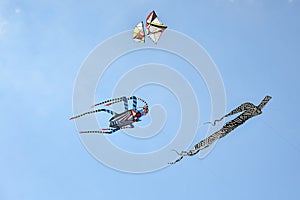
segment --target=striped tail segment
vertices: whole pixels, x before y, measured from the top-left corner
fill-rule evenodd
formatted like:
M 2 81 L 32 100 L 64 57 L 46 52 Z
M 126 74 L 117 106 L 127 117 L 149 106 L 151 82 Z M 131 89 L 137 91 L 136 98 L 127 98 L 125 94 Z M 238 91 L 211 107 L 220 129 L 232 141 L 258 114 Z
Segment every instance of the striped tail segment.
M 70 120 L 73 120 L 77 118 L 81 117 L 85 115 L 92 114 L 98 112 L 107 112 L 113 115 L 116 114 L 112 111 L 107 109 L 97 109 L 99 110 L 95 110 L 84 113 L 70 118 Z
M 78 133 L 82 134 L 86 133 L 97 134 L 111 134 L 119 130 L 120 129 L 107 128 L 103 128 L 100 130 L 95 130 L 81 131 Z
M 144 114 L 145 116 L 148 112 L 148 105 L 146 101 L 138 97 L 137 98 L 137 99 L 144 103 L 144 108 L 143 106 L 144 110 Z
M 112 99 L 108 100 L 95 104 L 91 106 L 92 108 L 100 105 L 105 104 L 105 106 L 107 106 L 111 105 L 111 102 L 115 101 L 120 98 L 115 98 L 117 99 Z
M 124 126 L 126 127 L 121 127 L 120 129 L 118 128 L 103 128 L 99 130 L 95 130 L 81 131 L 78 133 L 82 134 L 86 133 L 105 134 L 111 134 L 121 129 L 123 129 L 133 128 L 133 126 Z
M 135 108 L 137 104 L 137 100 L 139 100 L 144 103 L 146 108 L 147 108 L 147 113 L 148 111 L 148 105 L 146 101 L 138 97 L 134 96 L 128 97 L 123 97 L 125 96 L 117 98 L 107 100 L 96 104 L 92 106 L 92 108 L 97 106 L 105 104 L 103 105 L 108 106 L 109 106 L 113 104 L 118 103 L 123 101 L 126 108 L 126 103 L 128 106 L 128 101 L 127 104 L 125 99 L 127 99 L 127 101 L 132 100 L 133 100 L 133 105 L 136 105 L 134 106 Z
M 124 103 L 124 109 L 127 110 L 128 110 L 128 101 L 126 97 L 124 97 L 126 96 L 122 97 L 122 99 Z
M 96 104 L 92 106 L 92 108 L 100 105 L 105 104 L 105 106 L 110 106 L 110 105 L 124 101 L 124 97 L 119 97 L 119 98 L 110 99 Z M 130 98 L 127 98 L 125 97 L 127 100 L 130 100 Z

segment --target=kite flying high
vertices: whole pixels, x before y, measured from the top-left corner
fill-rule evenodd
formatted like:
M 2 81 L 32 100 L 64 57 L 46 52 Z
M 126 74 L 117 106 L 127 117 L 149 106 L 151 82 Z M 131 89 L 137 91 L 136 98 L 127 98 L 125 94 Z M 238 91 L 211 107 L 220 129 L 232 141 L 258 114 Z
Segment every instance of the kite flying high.
M 191 150 L 187 151 L 178 152 L 174 150 L 180 157 L 176 160 L 173 162 L 168 163 L 170 164 L 174 164 L 178 162 L 185 156 L 192 156 L 196 154 L 200 151 L 208 147 L 212 144 L 217 140 L 225 136 L 249 119 L 262 113 L 262 109 L 268 102 L 271 98 L 270 96 L 266 96 L 258 106 L 256 106 L 253 104 L 248 102 L 241 105 L 224 116 L 220 119 L 216 120 L 211 124 L 215 125 L 217 123 L 216 122 L 220 121 L 225 118 L 240 112 L 244 112 L 234 119 L 226 123 L 225 124 L 222 128 L 201 141 L 194 146 Z
M 145 35 L 143 21 L 139 22 L 135 27 L 133 33 L 133 40 L 140 43 L 145 43 Z
M 156 11 L 152 11 L 148 16 L 146 20 L 146 32 L 147 36 L 151 38 L 152 41 L 156 44 L 167 27 L 167 26 L 161 23 L 158 18 L 155 12 Z
M 146 34 L 156 45 L 158 41 L 167 27 L 166 25 L 161 23 L 156 14 L 154 10 L 153 12 L 152 10 L 146 19 Z M 139 43 L 145 43 L 145 33 L 143 23 L 141 20 L 135 27 L 133 33 L 133 40 Z
M 148 113 L 148 105 L 145 100 L 142 99 L 134 96 L 130 97 L 122 97 L 104 101 L 96 104 L 91 107 L 93 107 L 105 104 L 105 106 L 109 106 L 115 103 L 124 102 L 124 107 L 125 111 L 121 113 L 117 113 L 111 110 L 107 109 L 100 109 L 87 112 L 76 116 L 69 119 L 72 120 L 81 117 L 85 115 L 94 113 L 99 112 L 106 112 L 114 116 L 109 120 L 109 128 L 103 128 L 100 130 L 84 131 L 80 131 L 80 133 L 95 133 L 110 134 L 115 132 L 121 129 L 131 128 L 135 128 L 134 127 L 133 123 L 136 122 L 141 121 L 140 118 Z M 137 100 L 140 100 L 145 105 L 141 108 L 143 109 L 138 109 L 137 106 Z M 133 107 L 130 111 L 128 108 L 128 100 L 133 100 Z

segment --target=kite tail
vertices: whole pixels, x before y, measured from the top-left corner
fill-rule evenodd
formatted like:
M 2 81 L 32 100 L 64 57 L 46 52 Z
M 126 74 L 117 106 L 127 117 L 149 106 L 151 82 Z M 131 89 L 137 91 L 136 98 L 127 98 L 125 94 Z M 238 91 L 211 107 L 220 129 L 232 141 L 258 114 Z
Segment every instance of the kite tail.
M 216 123 L 221 121 L 225 118 L 236 114 L 240 112 L 242 112 L 250 108 L 254 108 L 255 106 L 254 104 L 247 102 L 248 103 L 244 103 L 239 106 L 230 112 L 219 119 L 213 121 L 215 122 L 211 123 L 213 122 L 207 122 L 213 125 L 214 127 L 216 124 Z
M 122 97 L 111 99 L 95 104 L 91 106 L 92 108 L 100 105 L 105 104 L 105 106 L 110 106 L 110 105 L 124 101 L 124 98 L 126 98 L 128 100 L 132 100 L 137 99 L 144 103 L 146 105 L 143 107 L 147 108 L 147 113 L 148 111 L 148 105 L 146 101 L 138 97 L 132 96 L 131 97 Z
M 109 106 L 116 103 L 122 102 L 124 97 L 120 97 L 118 98 L 110 99 L 96 104 L 92 105 L 92 108 L 96 106 L 98 106 L 104 104 L 106 105 L 104 106 Z M 126 99 L 129 100 L 133 99 L 133 97 L 129 97 L 129 98 Z
M 146 115 L 148 112 L 149 111 L 147 102 L 144 100 L 138 97 L 136 98 L 141 101 L 143 103 L 144 103 L 143 109 L 144 107 L 144 113 L 142 114 Z
M 172 162 L 167 163 L 170 164 L 174 164 L 182 160 L 184 158 L 182 157 L 189 156 L 193 156 L 197 154 L 200 150 L 203 150 L 201 149 L 193 149 L 189 150 L 187 153 L 187 151 L 183 151 L 179 153 L 178 151 L 174 150 L 172 151 L 174 151 L 178 154 L 177 155 L 181 156 L 179 158 Z
M 111 134 L 112 132 L 113 131 L 108 131 L 94 130 L 93 131 L 91 130 L 87 131 L 81 131 L 79 132 L 80 134 L 89 133 L 106 134 Z
M 95 110 L 84 113 L 70 118 L 70 120 L 73 120 L 77 118 L 81 117 L 85 115 L 94 113 L 104 111 L 108 111 L 105 109 L 97 109 L 99 110 Z
M 267 95 L 257 107 L 258 107 L 261 111 L 262 109 L 269 101 L 272 97 Z
M 209 147 L 210 145 L 218 139 L 218 135 L 219 134 L 215 133 L 202 140 L 198 143 L 191 149 L 188 151 L 181 151 L 180 153 L 175 150 L 172 151 L 175 151 L 180 157 L 178 159 L 172 162 L 169 162 L 169 164 L 174 164 L 180 161 L 183 157 L 188 156 L 193 156 L 200 152 L 202 150 Z
M 92 108 L 100 105 L 105 104 L 105 106 L 110 106 L 112 104 L 116 103 L 121 102 L 123 97 L 119 97 L 121 98 L 116 98 L 107 100 L 96 104 L 92 105 Z
M 168 162 L 168 164 L 174 164 L 182 160 L 184 156 L 180 156 L 179 158 L 172 162 Z

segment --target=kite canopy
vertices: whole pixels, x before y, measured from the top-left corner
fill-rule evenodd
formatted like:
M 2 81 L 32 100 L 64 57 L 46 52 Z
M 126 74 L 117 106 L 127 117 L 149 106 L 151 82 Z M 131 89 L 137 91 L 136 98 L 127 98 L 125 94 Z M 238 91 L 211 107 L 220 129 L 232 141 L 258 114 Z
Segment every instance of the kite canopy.
M 156 11 L 152 11 L 148 16 L 146 19 L 146 32 L 147 36 L 151 38 L 152 41 L 156 44 L 160 38 L 162 34 L 167 27 L 167 26 L 161 23 L 158 18 L 155 12 Z
M 143 23 L 142 21 L 138 23 L 135 27 L 133 33 L 133 40 L 140 43 L 145 43 L 145 35 Z

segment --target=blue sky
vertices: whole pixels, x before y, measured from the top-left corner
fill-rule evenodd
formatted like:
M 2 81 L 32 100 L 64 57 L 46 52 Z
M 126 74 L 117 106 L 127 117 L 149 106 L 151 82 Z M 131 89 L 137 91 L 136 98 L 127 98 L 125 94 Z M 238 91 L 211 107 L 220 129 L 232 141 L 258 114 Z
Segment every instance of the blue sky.
M 297 83 L 300 63 L 299 57 L 300 47 L 300 0 L 222 0 L 179 2 L 169 1 L 139 1 L 135 0 L 117 1 L 42 1 L 16 1 L 0 0 L 0 93 L 1 97 L 0 172 L 0 200 L 69 199 L 193 199 L 299 199 L 300 138 L 298 120 L 298 107 L 300 87 Z M 73 86 L 78 72 L 83 61 L 96 46 L 111 36 L 130 29 L 154 9 L 165 24 L 171 29 L 184 33 L 203 46 L 217 65 L 225 85 L 228 111 L 249 100 L 257 105 L 265 95 L 270 94 L 273 98 L 263 111 L 262 115 L 252 119 L 221 140 L 207 157 L 200 159 L 196 157 L 186 158 L 178 164 L 151 173 L 141 174 L 123 173 L 112 169 L 100 163 L 89 154 L 81 142 L 74 124 L 67 119 L 73 115 L 72 106 Z M 206 110 L 207 105 L 202 103 L 200 107 L 204 111 L 201 123 L 210 118 Z M 179 126 L 171 121 L 165 134 L 173 134 L 173 128 Z M 122 147 L 126 148 L 126 143 L 122 143 L 122 133 L 114 134 L 112 140 L 117 140 L 119 134 Z M 204 136 L 197 135 L 194 144 Z M 153 61 L 162 61 L 164 57 Z

